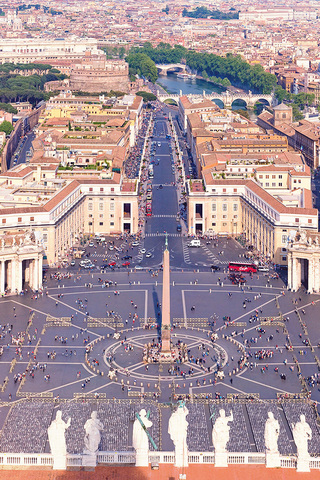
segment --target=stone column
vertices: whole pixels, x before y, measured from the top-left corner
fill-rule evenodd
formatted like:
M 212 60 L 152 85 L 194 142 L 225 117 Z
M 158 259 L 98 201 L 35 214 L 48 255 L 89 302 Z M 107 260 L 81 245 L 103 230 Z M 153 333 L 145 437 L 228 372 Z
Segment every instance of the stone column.
M 5 265 L 5 260 L 2 260 L 1 262 L 0 285 L 0 293 L 4 293 L 5 289 L 5 269 L 6 263 Z
M 319 280 L 320 270 L 319 257 L 317 256 L 315 256 L 314 260 L 315 264 L 314 275 L 314 288 L 315 292 L 319 293 L 320 287 L 320 278 Z
M 292 277 L 294 272 L 293 263 L 293 256 L 291 252 L 289 252 L 288 259 L 288 288 L 291 289 L 293 288 L 293 284 Z
M 314 281 L 314 259 L 311 257 L 309 257 L 308 266 L 308 293 L 313 293 Z
M 18 274 L 17 281 L 16 281 L 18 293 L 20 293 L 22 290 L 22 261 L 20 260 L 18 260 Z
M 39 275 L 39 263 L 38 258 L 36 258 L 33 263 L 34 263 L 33 278 L 33 286 L 34 290 L 38 290 L 39 286 L 39 281 L 38 283 Z
M 29 259 L 29 280 L 28 280 L 30 288 L 33 289 L 33 279 L 34 265 L 33 260 Z
M 40 289 L 42 289 L 43 273 L 43 257 L 41 254 L 39 258 L 38 273 L 38 285 Z
M 12 260 L 11 261 L 11 281 L 10 286 L 12 294 L 13 292 L 14 294 L 17 288 L 16 279 L 16 260 L 14 259 Z
M 295 258 L 294 259 L 293 263 L 294 267 L 295 273 L 293 277 L 293 290 L 296 291 L 300 288 L 301 284 L 301 263 L 299 259 Z

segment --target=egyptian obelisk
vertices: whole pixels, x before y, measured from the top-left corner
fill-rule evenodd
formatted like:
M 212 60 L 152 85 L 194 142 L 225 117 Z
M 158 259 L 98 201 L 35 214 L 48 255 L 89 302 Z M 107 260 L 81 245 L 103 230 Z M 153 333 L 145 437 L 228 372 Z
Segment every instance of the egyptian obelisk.
M 168 249 L 168 238 L 166 234 L 165 248 L 163 256 L 163 277 L 162 300 L 162 312 L 161 335 L 162 342 L 161 351 L 162 354 L 171 354 L 171 331 L 170 308 L 170 253 Z

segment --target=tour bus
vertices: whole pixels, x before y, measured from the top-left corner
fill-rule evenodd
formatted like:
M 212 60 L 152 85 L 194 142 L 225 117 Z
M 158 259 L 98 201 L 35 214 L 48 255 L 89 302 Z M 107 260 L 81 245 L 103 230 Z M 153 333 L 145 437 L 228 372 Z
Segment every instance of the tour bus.
M 150 164 L 149 167 L 148 174 L 149 178 L 153 178 L 154 173 L 153 169 L 153 165 Z
M 228 267 L 229 271 L 243 272 L 246 273 L 256 273 L 257 271 L 257 267 L 256 265 L 252 263 L 234 262 L 230 262 Z

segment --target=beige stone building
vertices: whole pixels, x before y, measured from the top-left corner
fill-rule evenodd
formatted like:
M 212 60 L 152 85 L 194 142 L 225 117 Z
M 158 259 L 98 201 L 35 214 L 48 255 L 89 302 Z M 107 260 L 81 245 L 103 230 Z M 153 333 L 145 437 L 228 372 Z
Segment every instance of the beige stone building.
M 97 178 L 92 179 L 84 178 L 70 180 L 57 177 L 55 168 L 49 173 L 46 168 L 47 177 L 43 178 L 41 167 L 32 168 L 20 165 L 5 174 L 0 174 L 0 233 L 7 234 L 13 231 L 20 232 L 30 228 L 37 235 L 41 236 L 45 259 L 49 265 L 59 262 L 65 257 L 71 247 L 85 235 L 99 233 L 108 235 L 123 233 L 135 233 L 138 229 L 138 208 L 137 181 L 125 180 L 119 174 L 113 173 L 112 177 L 108 179 Z
M 311 192 L 306 189 L 301 189 L 291 193 L 287 191 L 285 195 L 272 195 L 252 180 L 237 179 L 233 180 L 218 180 L 213 177 L 212 172 L 207 172 L 203 177 L 203 181 L 197 180 L 190 181 L 188 196 L 188 234 L 194 234 L 213 233 L 223 235 L 238 236 L 242 234 L 246 242 L 267 258 L 278 264 L 287 264 L 287 254 L 288 236 L 291 231 L 297 231 L 302 228 L 312 232 L 318 231 L 318 211 L 312 207 L 312 199 Z

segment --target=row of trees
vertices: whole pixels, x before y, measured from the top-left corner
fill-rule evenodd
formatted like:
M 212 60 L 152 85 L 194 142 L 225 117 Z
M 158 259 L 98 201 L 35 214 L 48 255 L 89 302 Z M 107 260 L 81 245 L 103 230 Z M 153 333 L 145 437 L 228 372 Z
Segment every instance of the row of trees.
M 217 10 L 209 10 L 207 7 L 203 6 L 199 6 L 194 10 L 188 11 L 185 7 L 182 13 L 183 18 L 184 17 L 199 18 L 207 18 L 225 20 L 235 19 L 239 19 L 239 12 L 236 12 L 234 8 L 231 8 L 229 12 L 225 12 Z
M 64 79 L 66 76 L 62 74 L 49 73 L 42 75 L 34 75 L 26 76 L 5 74 L 0 76 L 0 102 L 6 103 L 22 101 L 29 101 L 34 106 L 41 101 L 49 99 L 51 94 L 43 91 L 45 83 L 51 81 Z
M 151 43 L 147 41 L 142 48 L 132 48 L 127 58 L 130 67 L 136 69 L 131 73 L 137 73 L 139 72 L 153 82 L 156 77 L 156 68 L 154 63 L 160 64 L 181 63 L 181 60 L 194 71 L 201 72 L 205 71 L 208 77 L 219 77 L 223 79 L 228 79 L 231 84 L 248 89 L 256 93 L 267 94 L 271 93 L 277 82 L 275 75 L 266 72 L 260 64 L 251 65 L 242 59 L 240 55 L 233 55 L 228 53 L 225 58 L 214 54 L 203 53 L 192 50 L 188 50 L 184 47 L 180 45 L 176 45 L 172 48 L 169 44 L 163 43 L 159 43 L 157 47 L 152 47 Z M 148 62 L 146 69 L 146 74 L 142 73 L 143 67 L 143 62 L 147 60 L 146 56 L 154 62 L 152 63 Z
M 7 73 L 11 72 L 15 70 L 19 70 L 21 71 L 37 69 L 37 70 L 42 71 L 50 70 L 50 71 L 54 70 L 56 74 L 60 72 L 56 69 L 52 69 L 52 66 L 48 64 L 35 63 L 23 64 L 5 63 L 0 65 L 0 73 Z

